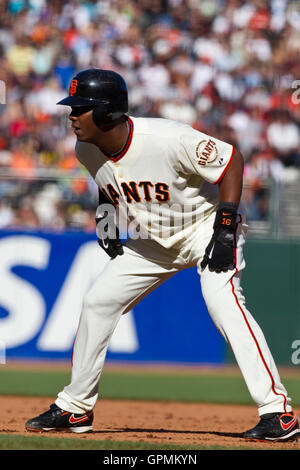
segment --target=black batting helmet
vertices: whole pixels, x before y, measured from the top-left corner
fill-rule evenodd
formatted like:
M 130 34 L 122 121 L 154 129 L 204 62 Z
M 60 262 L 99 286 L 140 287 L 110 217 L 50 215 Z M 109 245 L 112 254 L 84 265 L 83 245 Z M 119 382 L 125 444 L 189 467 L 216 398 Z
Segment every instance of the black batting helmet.
M 121 118 L 128 110 L 128 95 L 126 83 L 122 76 L 113 71 L 94 68 L 85 70 L 78 73 L 71 81 L 69 91 L 69 96 L 56 103 L 62 105 L 67 105 L 73 107 L 94 106 L 93 113 L 93 119 L 96 125 L 108 124 Z

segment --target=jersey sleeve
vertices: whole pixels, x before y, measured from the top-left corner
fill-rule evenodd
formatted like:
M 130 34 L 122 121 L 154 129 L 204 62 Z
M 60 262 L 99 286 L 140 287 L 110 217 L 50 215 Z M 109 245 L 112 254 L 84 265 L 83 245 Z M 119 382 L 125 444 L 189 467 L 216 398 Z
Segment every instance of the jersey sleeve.
M 183 165 L 188 173 L 197 174 L 210 183 L 215 184 L 219 183 L 223 177 L 231 163 L 235 150 L 232 145 L 191 128 L 180 135 L 182 150 Z

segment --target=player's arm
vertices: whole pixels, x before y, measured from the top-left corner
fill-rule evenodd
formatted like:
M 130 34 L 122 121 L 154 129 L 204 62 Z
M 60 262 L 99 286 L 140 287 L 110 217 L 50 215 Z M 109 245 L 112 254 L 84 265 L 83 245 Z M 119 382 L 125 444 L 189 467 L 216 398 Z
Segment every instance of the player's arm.
M 218 184 L 219 188 L 219 205 L 216 214 L 214 226 L 214 232 L 211 240 L 206 249 L 204 257 L 201 266 L 203 270 L 207 265 L 210 271 L 220 272 L 224 272 L 234 268 L 235 256 L 235 230 L 238 206 L 240 201 L 242 190 L 244 161 L 240 152 L 236 148 L 229 166 Z
M 229 202 L 237 205 L 238 207 L 240 200 L 242 191 L 243 179 L 244 160 L 240 152 L 235 148 L 234 154 L 228 169 L 219 183 L 219 197 L 220 203 L 225 203 Z

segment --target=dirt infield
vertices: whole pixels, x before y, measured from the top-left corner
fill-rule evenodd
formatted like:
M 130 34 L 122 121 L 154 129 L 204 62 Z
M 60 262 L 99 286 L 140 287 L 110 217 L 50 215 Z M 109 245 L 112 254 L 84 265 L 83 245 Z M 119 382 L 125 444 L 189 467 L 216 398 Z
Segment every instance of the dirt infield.
M 252 406 L 239 406 L 208 404 L 198 404 L 171 402 L 154 402 L 106 400 L 98 400 L 95 410 L 94 433 L 81 435 L 70 433 L 62 435 L 78 439 L 84 439 L 120 441 L 132 441 L 205 446 L 216 445 L 240 448 L 245 445 L 262 449 L 276 449 L 283 448 L 287 449 L 300 450 L 300 440 L 284 444 L 278 443 L 248 442 L 241 437 L 243 432 L 257 423 L 258 419 L 256 408 Z M 26 420 L 48 409 L 54 398 L 18 397 L 0 396 L 0 433 L 14 435 L 12 434 L 35 435 L 25 431 L 24 424 Z M 38 433 L 50 437 L 62 437 L 61 433 Z M 296 409 L 298 416 L 300 415 L 300 409 Z

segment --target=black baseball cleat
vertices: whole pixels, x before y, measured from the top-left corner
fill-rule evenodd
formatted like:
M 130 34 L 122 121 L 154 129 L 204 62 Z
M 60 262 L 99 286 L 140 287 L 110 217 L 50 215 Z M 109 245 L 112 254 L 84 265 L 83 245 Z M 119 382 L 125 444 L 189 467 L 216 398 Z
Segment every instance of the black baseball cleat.
M 26 430 L 35 432 L 50 431 L 61 431 L 79 433 L 91 432 L 93 428 L 92 426 L 93 420 L 93 411 L 82 414 L 76 414 L 60 409 L 55 403 L 50 405 L 50 409 L 38 416 L 27 421 L 25 425 Z
M 253 428 L 249 430 L 244 433 L 244 438 L 252 440 L 269 441 L 283 441 L 294 440 L 300 437 L 300 433 L 299 424 L 296 416 L 294 412 L 290 412 L 288 413 L 270 413 L 262 415 L 259 423 Z

